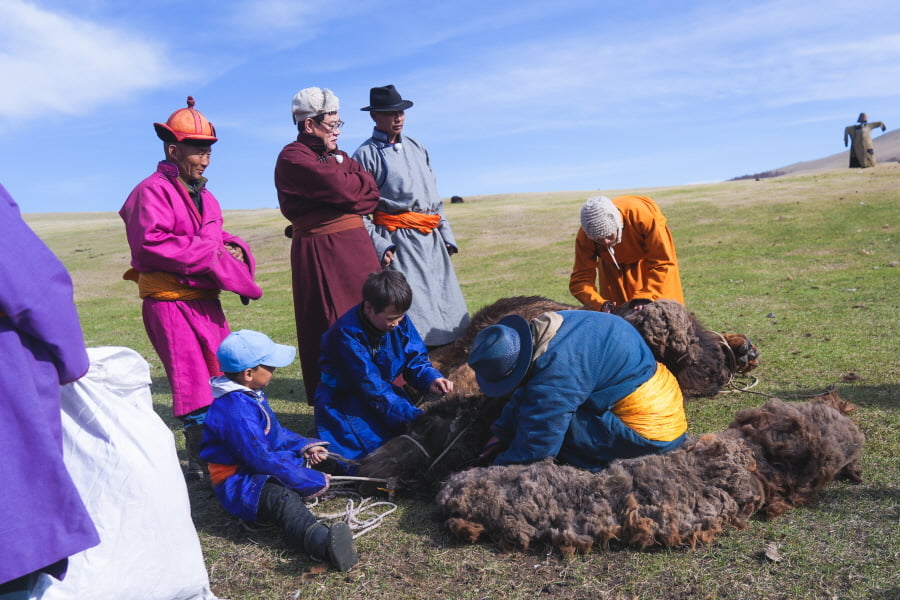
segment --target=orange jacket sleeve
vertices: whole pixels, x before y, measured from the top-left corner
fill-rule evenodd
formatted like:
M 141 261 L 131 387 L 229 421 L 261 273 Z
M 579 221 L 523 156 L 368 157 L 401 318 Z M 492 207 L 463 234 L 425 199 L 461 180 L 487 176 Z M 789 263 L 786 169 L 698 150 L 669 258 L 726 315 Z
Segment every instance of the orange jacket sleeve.
M 575 243 L 575 259 L 569 283 L 570 293 L 579 301 L 588 308 L 598 311 L 606 299 L 601 296 L 596 285 L 597 279 L 597 261 L 595 245 L 582 228 L 579 228 Z

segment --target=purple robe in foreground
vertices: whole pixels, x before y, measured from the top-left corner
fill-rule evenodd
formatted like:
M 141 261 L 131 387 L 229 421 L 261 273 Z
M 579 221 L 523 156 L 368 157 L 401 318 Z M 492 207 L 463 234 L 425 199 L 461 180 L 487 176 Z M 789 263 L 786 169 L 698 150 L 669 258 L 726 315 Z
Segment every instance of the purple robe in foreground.
M 0 351 L 4 365 L 0 372 L 0 479 L 4 488 L 0 495 L 0 584 L 42 569 L 60 579 L 65 575 L 67 557 L 99 544 L 99 537 L 63 461 L 60 403 L 60 384 L 76 380 L 86 373 L 89 363 L 73 298 L 72 282 L 64 266 L 22 220 L 17 206 L 4 188 L 0 186 L 0 311 Z

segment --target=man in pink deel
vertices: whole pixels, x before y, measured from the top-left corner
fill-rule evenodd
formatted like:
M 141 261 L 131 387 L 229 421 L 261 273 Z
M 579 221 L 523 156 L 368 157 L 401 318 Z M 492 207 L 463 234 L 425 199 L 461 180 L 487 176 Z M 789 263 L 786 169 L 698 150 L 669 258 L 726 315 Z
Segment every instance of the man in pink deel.
M 224 231 L 221 207 L 206 186 L 207 179 L 203 175 L 210 162 L 211 147 L 217 140 L 214 127 L 194 106 L 194 99 L 188 96 L 188 107 L 174 111 L 166 123 L 153 123 L 157 134 L 163 142 L 165 159 L 157 164 L 157 170 L 134 188 L 119 213 L 124 222 L 132 257 L 131 268 L 123 277 L 137 282 L 143 303 L 143 319 L 147 333 L 166 371 L 172 391 L 173 415 L 183 421 L 188 457 L 188 476 L 205 477 L 205 466 L 199 458 L 199 449 L 206 412 L 213 399 L 209 379 L 222 373 L 215 354 L 219 344 L 230 332 L 219 298 L 222 290 L 238 293 L 244 303 L 262 296 L 262 291 L 254 282 L 255 262 L 248 246 L 239 238 Z

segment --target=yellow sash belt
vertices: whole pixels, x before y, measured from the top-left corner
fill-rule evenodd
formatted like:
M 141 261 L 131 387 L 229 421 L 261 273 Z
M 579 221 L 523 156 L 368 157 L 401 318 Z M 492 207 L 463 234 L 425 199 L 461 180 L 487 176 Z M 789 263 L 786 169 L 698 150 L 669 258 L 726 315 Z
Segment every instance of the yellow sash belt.
M 372 216 L 373 223 L 384 226 L 392 232 L 399 228 L 414 229 L 424 234 L 429 234 L 440 225 L 441 216 L 436 214 L 432 215 L 412 212 L 407 212 L 395 214 L 390 214 L 383 211 L 375 211 Z
M 201 289 L 189 287 L 180 283 L 176 275 L 164 272 L 139 272 L 132 268 L 123 274 L 123 279 L 134 281 L 139 285 L 139 298 L 145 298 L 149 297 L 159 300 L 169 301 L 182 300 L 214 300 L 218 298 L 221 290 L 211 289 Z
M 676 379 L 664 365 L 658 363 L 657 371 L 651 378 L 626 397 L 620 400 L 613 406 L 612 411 L 618 417 L 629 427 L 647 439 L 657 441 L 673 441 L 687 431 L 687 424 L 682 393 Z

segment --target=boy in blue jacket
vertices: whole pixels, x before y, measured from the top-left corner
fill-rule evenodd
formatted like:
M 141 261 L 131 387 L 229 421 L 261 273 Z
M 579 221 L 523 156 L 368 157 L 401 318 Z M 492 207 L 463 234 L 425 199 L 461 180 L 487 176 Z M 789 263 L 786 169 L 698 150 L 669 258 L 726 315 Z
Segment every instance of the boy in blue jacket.
M 404 431 L 406 424 L 423 412 L 410 401 L 409 396 L 395 382 L 401 375 L 407 383 L 421 392 L 430 392 L 442 395 L 452 391 L 454 385 L 431 365 L 424 342 L 406 313 L 412 303 L 412 292 L 403 274 L 397 271 L 384 271 L 370 274 L 362 289 L 363 301 L 339 318 L 322 337 L 320 366 L 322 377 L 315 396 L 315 421 L 318 435 L 330 444 L 330 451 L 350 460 L 356 460 L 375 450 L 388 440 Z
M 328 527 L 319 523 L 304 503 L 304 499 L 318 496 L 328 489 L 330 476 L 307 467 L 323 462 L 327 458 L 326 441 L 306 438 L 282 427 L 267 401 L 264 389 L 270 382 L 276 367 L 286 367 L 294 361 L 295 347 L 277 344 L 264 334 L 247 329 L 229 334 L 218 348 L 217 357 L 225 374 L 211 380 L 214 400 L 207 414 L 200 455 L 209 465 L 210 478 L 216 495 L 226 510 L 248 523 L 271 522 L 280 528 L 291 546 L 331 565 L 341 571 L 348 571 L 358 560 L 348 524 L 340 522 Z

